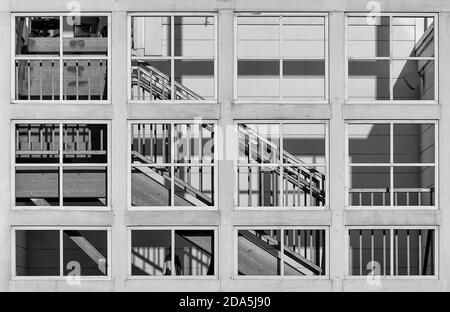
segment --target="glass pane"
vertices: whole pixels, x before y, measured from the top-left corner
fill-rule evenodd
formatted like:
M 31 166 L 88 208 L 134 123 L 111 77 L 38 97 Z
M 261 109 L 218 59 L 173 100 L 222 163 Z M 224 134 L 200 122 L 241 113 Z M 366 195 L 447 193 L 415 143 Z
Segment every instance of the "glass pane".
M 108 255 L 107 230 L 65 230 L 63 233 L 63 255 L 64 275 L 71 275 L 79 272 L 79 276 L 104 276 L 108 275 L 107 260 Z
M 284 266 L 284 275 L 304 275 L 308 276 L 317 275 L 325 275 L 325 230 L 284 230 L 284 257 L 285 261 Z
M 154 276 L 171 275 L 171 230 L 133 230 L 131 233 L 131 265 L 132 275 L 149 275 Z
M 132 124 L 131 141 L 131 160 L 133 164 L 170 163 L 171 161 L 171 141 L 172 133 L 170 124 Z
M 131 167 L 131 206 L 171 206 L 171 171 L 170 167 L 153 167 L 148 166 L 144 167 Z
M 175 73 L 176 89 L 175 100 L 195 100 L 214 99 L 214 61 L 196 60 L 175 60 L 175 64 L 174 69 Z
M 63 171 L 63 206 L 107 206 L 107 168 L 102 166 L 96 167 L 89 166 L 89 167 L 76 166 L 78 167 L 65 167 Z
M 349 254 L 350 275 L 367 275 L 371 274 L 376 275 L 390 275 L 390 230 L 382 229 L 377 229 L 375 230 L 370 229 L 366 230 L 349 230 L 349 244 L 350 256 Z
M 192 166 L 188 167 L 175 167 L 175 206 L 214 206 L 214 171 L 213 167 L 197 167 Z
M 132 60 L 132 77 L 131 81 L 132 85 L 131 96 L 132 100 L 171 100 L 171 69 L 170 60 Z
M 64 157 L 63 161 L 66 163 L 107 163 L 107 124 L 63 124 L 63 134 L 64 138 L 63 149 Z
M 401 167 L 394 167 L 394 205 L 399 206 L 431 206 L 435 204 L 435 167 Z
M 283 147 L 284 151 L 283 158 L 283 162 L 291 164 L 296 163 L 323 164 L 325 163 L 325 124 L 282 124 L 283 130 L 282 129 L 283 137 Z
M 15 127 L 15 145 L 16 163 L 59 163 L 59 144 L 60 140 L 59 131 L 59 124 L 17 124 Z
M 237 58 L 255 58 L 262 57 L 266 58 L 270 57 L 275 58 L 279 57 L 280 48 L 279 44 L 280 36 L 280 17 L 276 16 L 266 16 L 254 17 L 242 16 L 237 18 Z
M 389 81 L 390 65 L 389 61 L 381 60 L 348 60 L 348 97 L 353 100 L 390 100 L 390 91 Z
M 349 148 L 349 163 L 390 163 L 390 124 L 348 124 Z
M 325 200 L 326 195 L 325 182 L 326 177 L 325 175 L 325 167 L 297 167 L 292 166 L 288 167 L 283 167 L 283 190 L 284 206 L 294 207 L 313 206 L 325 206 L 326 201 Z
M 238 206 L 242 207 L 277 206 L 281 205 L 280 193 L 279 167 L 238 167 Z
M 389 41 L 390 33 L 389 24 L 390 16 L 361 16 L 359 17 L 348 17 L 348 28 L 347 32 L 348 40 L 347 44 L 348 52 L 347 51 L 349 57 L 369 58 L 378 57 L 390 57 L 389 48 Z
M 214 58 L 214 17 L 210 16 L 174 16 L 174 56 L 197 57 Z
M 16 206 L 59 206 L 59 171 L 58 167 L 36 167 L 16 167 L 15 174 L 15 202 Z
M 281 91 L 283 98 L 304 98 L 325 99 L 325 61 L 309 60 L 283 60 L 283 70 L 282 91 Z
M 15 99 L 20 100 L 60 100 L 60 64 L 59 60 L 15 60 Z
M 210 230 L 177 230 L 175 233 L 175 264 L 177 268 L 176 275 L 189 275 L 193 276 L 210 275 L 214 275 L 214 231 Z
M 15 21 L 16 37 L 15 50 L 17 55 L 33 54 L 42 55 L 58 55 L 60 51 L 60 24 L 59 17 L 55 16 L 51 17 L 16 17 Z
M 398 60 L 393 62 L 393 75 L 392 79 L 393 91 L 393 96 L 394 100 L 435 100 L 435 95 L 434 91 L 435 87 L 434 83 L 435 73 L 434 62 L 427 60 Z
M 279 85 L 280 65 L 278 60 L 238 60 L 238 67 L 237 88 L 238 98 L 244 99 L 247 98 L 278 98 L 280 94 Z
M 63 50 L 64 54 L 92 55 L 95 54 L 108 55 L 108 16 L 65 16 L 63 19 Z
M 214 124 L 174 124 L 175 138 L 175 161 L 179 163 L 191 163 L 198 164 L 213 163 L 214 159 Z
M 399 163 L 435 163 L 435 129 L 434 124 L 394 124 L 394 162 Z
M 427 17 L 394 17 L 392 30 L 393 34 L 393 57 L 415 57 L 434 56 L 434 18 L 429 16 Z
M 280 163 L 280 124 L 238 124 L 239 138 L 239 163 Z
M 131 17 L 132 39 L 132 56 L 171 56 L 171 21 L 170 17 L 154 16 L 148 17 Z
M 350 167 L 349 203 L 352 206 L 385 206 L 390 205 L 390 171 L 389 167 Z
M 281 275 L 281 230 L 271 230 L 238 230 L 238 275 L 263 276 L 272 276 Z
M 63 95 L 65 100 L 107 100 L 107 59 L 102 60 L 65 60 L 63 70 Z
M 16 276 L 60 276 L 60 261 L 59 230 L 15 230 L 15 256 Z
M 289 17 L 282 17 L 282 25 L 281 29 L 282 45 L 281 49 L 284 57 L 307 58 L 325 58 L 325 25 L 324 27 L 325 17 L 305 16 L 291 16 Z

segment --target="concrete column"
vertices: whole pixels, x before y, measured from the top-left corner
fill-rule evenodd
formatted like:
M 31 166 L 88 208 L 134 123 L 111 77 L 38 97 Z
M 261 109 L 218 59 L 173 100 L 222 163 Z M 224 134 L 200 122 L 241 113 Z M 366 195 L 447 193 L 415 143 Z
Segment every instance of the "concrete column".
M 345 188 L 345 136 L 343 114 L 343 106 L 345 94 L 345 81 L 344 77 L 345 73 L 345 17 L 343 12 L 332 12 L 329 16 L 329 34 L 330 92 L 331 116 L 329 127 L 330 138 L 329 139 L 330 167 L 329 177 L 330 189 L 329 200 L 332 217 L 332 223 L 330 227 L 330 248 L 329 257 L 330 277 L 332 281 L 332 291 L 342 291 L 342 280 L 346 269 L 344 264 L 347 255 L 344 251 L 345 247 L 345 227 L 344 222 Z
M 11 177 L 10 170 L 11 160 L 11 153 L 10 149 L 11 145 L 10 124 L 9 115 L 10 117 L 10 68 L 11 64 L 10 49 L 11 34 L 10 26 L 11 15 L 7 12 L 0 12 L 0 42 L 2 42 L 2 47 L 0 50 L 0 66 L 1 70 L 0 75 L 0 103 L 0 176 L 1 178 L 0 182 L 0 244 L 1 248 L 0 257 L 0 291 L 8 291 L 8 283 L 11 274 L 10 249 L 10 230 L 8 214 L 10 209 Z
M 450 237 L 450 194 L 448 188 L 450 184 L 450 164 L 447 159 L 450 159 L 450 147 L 447 134 L 450 133 L 450 110 L 448 106 L 450 103 L 450 88 L 448 87 L 450 82 L 450 67 L 447 65 L 450 61 L 450 41 L 447 39 L 450 38 L 450 13 L 447 12 L 439 14 L 439 63 L 439 103 L 442 110 L 441 118 L 439 122 L 439 143 L 438 147 L 439 159 L 439 198 L 438 207 L 441 215 L 439 237 L 439 242 L 435 245 L 438 249 L 439 261 L 439 269 L 438 273 L 439 277 L 442 281 L 442 291 L 450 291 L 450 285 L 447 284 L 450 279 L 450 248 L 448 242 L 448 237 Z
M 127 26 L 127 16 L 126 12 L 112 12 L 112 50 L 114 53 L 112 55 L 112 98 L 113 116 L 111 130 L 112 172 L 112 193 L 110 197 L 112 201 L 112 207 L 114 215 L 112 230 L 112 276 L 114 280 L 114 291 L 124 291 L 125 287 L 127 256 L 126 221 L 125 217 L 127 206 L 127 201 L 126 197 L 127 191 L 127 139 L 127 89 L 124 83 L 127 76 Z
M 233 35 L 234 14 L 232 10 L 221 10 L 218 14 L 218 26 L 220 30 L 220 36 L 218 36 L 218 82 L 220 87 L 218 96 L 220 107 L 220 117 L 219 125 L 221 130 L 219 133 L 219 140 L 221 157 L 219 161 L 219 183 L 218 187 L 219 193 L 220 226 L 219 233 L 219 267 L 220 289 L 226 290 L 226 283 L 231 280 L 233 276 L 234 256 L 234 238 L 232 220 L 234 201 L 234 162 L 232 156 L 232 152 L 234 149 L 233 134 L 233 117 L 231 112 L 233 99 L 233 76 L 234 70 L 232 65 L 234 57 L 234 33 Z

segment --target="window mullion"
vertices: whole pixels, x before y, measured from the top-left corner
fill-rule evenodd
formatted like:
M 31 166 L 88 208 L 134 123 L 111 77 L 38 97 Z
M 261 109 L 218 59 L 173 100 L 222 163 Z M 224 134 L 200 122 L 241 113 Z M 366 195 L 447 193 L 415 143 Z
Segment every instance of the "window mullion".
M 59 206 L 62 207 L 63 205 L 63 168 L 64 170 L 63 164 L 64 142 L 63 127 L 63 123 L 60 123 L 59 126 L 60 131 L 59 136 L 59 164 L 58 168 L 59 170 L 58 175 L 59 173 Z
M 391 123 L 389 124 L 390 130 L 390 162 L 389 171 L 390 183 L 389 181 L 390 189 L 390 206 L 394 206 L 394 197 L 395 199 L 394 192 L 394 132 L 394 125 L 395 124 Z
M 391 14 L 389 17 L 389 96 L 390 100 L 393 100 L 393 59 L 392 61 L 393 55 L 393 23 L 392 25 L 393 19 Z
M 64 18 L 61 14 L 60 19 L 60 37 L 59 66 L 59 73 L 60 71 L 59 80 L 59 101 L 63 101 L 63 68 L 64 70 L 63 63 L 63 20 Z
M 63 247 L 64 249 L 63 242 L 63 229 L 59 229 L 59 243 L 60 251 L 59 249 L 60 267 L 60 273 L 59 273 L 61 277 L 64 276 L 63 271 L 64 273 L 63 266 Z

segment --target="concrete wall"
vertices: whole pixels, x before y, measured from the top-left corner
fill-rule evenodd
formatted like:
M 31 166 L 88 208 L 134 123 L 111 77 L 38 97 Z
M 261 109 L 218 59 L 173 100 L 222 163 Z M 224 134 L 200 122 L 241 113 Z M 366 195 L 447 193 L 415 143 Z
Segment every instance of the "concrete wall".
M 440 162 L 439 173 L 440 192 L 437 210 L 345 210 L 345 119 L 426 119 L 439 121 L 439 133 L 450 133 L 450 87 L 450 67 L 446 66 L 450 61 L 450 3 L 444 0 L 426 1 L 379 1 L 383 12 L 435 12 L 439 14 L 439 62 L 445 65 L 439 67 L 439 103 L 434 105 L 414 104 L 407 107 L 401 104 L 345 104 L 345 12 L 367 12 L 367 1 L 355 0 L 291 0 L 269 1 L 239 0 L 205 0 L 189 1 L 167 0 L 119 0 L 79 1 L 82 11 L 112 12 L 112 104 L 62 104 L 40 103 L 10 104 L 10 72 L 11 12 L 68 12 L 66 1 L 55 0 L 33 1 L 0 0 L 0 65 L 1 70 L 0 97 L 0 207 L 0 247 L 0 291 L 48 290 L 57 291 L 123 291 L 127 290 L 172 291 L 260 291 L 352 291 L 357 290 L 448 291 L 450 278 L 450 247 L 446 240 L 450 235 L 450 195 L 447 189 L 450 185 L 450 164 L 446 161 Z M 330 137 L 329 146 L 330 157 L 329 168 L 329 209 L 313 211 L 237 211 L 233 209 L 234 183 L 234 161 L 224 160 L 219 163 L 219 211 L 127 211 L 126 189 L 127 163 L 127 119 L 192 119 L 199 117 L 216 120 L 224 130 L 237 119 L 271 119 L 328 120 Z M 111 211 L 87 211 L 11 210 L 11 143 L 10 122 L 15 119 L 88 119 L 111 120 L 112 150 L 112 176 Z M 329 12 L 329 104 L 313 104 L 308 102 L 275 104 L 269 100 L 264 103 L 237 104 L 233 102 L 234 11 L 248 11 Z M 217 12 L 219 32 L 218 41 L 218 104 L 127 104 L 126 76 L 127 72 L 127 11 L 206 11 Z M 79 286 L 72 286 L 63 280 L 13 280 L 11 274 L 11 228 L 15 225 L 31 225 L 110 226 L 112 242 L 112 279 L 83 281 Z M 237 279 L 234 274 L 234 226 L 264 226 L 268 224 L 275 226 L 329 226 L 328 277 L 323 279 L 282 280 L 278 279 Z M 433 225 L 438 226 L 439 239 L 437 243 L 439 258 L 438 278 L 422 279 L 383 280 L 380 287 L 369 286 L 365 279 L 351 279 L 347 277 L 346 226 L 387 225 L 416 226 Z M 218 230 L 218 278 L 200 280 L 136 280 L 127 277 L 127 226 L 167 226 L 216 226 Z M 228 156 L 234 145 L 234 135 L 232 131 L 222 133 L 218 149 Z M 450 159 L 450 146 L 445 135 L 439 135 L 439 159 Z

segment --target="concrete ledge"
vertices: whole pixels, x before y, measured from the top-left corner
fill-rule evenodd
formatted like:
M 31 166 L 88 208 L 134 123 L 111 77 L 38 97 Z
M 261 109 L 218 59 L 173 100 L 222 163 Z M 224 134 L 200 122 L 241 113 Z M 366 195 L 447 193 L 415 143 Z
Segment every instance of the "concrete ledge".
M 220 284 L 219 280 L 215 279 L 173 279 L 169 280 L 165 279 L 129 279 L 125 281 L 125 291 L 140 292 L 209 292 L 216 292 L 220 291 Z
M 431 292 L 442 291 L 443 289 L 442 281 L 437 279 L 409 279 L 405 278 L 393 279 L 380 279 L 380 285 L 374 285 L 372 286 L 368 284 L 366 279 L 352 279 L 348 278 L 343 280 L 343 291 L 354 292 L 386 291 L 395 292 L 406 292 L 410 291 L 415 292 Z
M 263 225 L 267 226 L 274 225 L 286 226 L 291 225 L 307 225 L 311 226 L 324 225 L 331 225 L 331 212 L 328 210 L 320 210 L 316 211 L 312 210 L 297 211 L 275 210 L 269 210 L 265 211 L 257 210 L 238 210 L 233 212 L 231 224 L 238 225 Z
M 113 109 L 111 104 L 76 104 L 54 103 L 45 104 L 43 103 L 34 103 L 30 102 L 29 104 L 11 104 L 10 115 L 11 119 L 72 119 L 106 119 L 104 120 L 112 119 L 113 115 Z
M 345 210 L 344 215 L 345 225 L 349 226 L 354 225 L 370 225 L 374 226 L 381 225 L 401 225 L 405 226 L 412 225 L 410 226 L 425 225 L 440 225 L 441 221 L 441 215 L 439 210 L 414 210 L 410 209 L 406 210 L 392 210 L 388 209 L 372 210 L 364 210 Z
M 324 292 L 332 290 L 332 282 L 328 279 L 312 279 L 314 278 L 302 279 L 274 279 L 270 280 L 266 279 L 230 279 L 222 281 L 222 291 L 245 292 L 258 292 L 262 291 L 269 292 L 278 292 L 282 291 L 291 292 Z
M 366 120 L 371 119 L 399 119 L 403 120 L 407 119 L 411 119 L 415 120 L 420 119 L 425 119 L 436 120 L 440 118 L 442 106 L 437 104 L 376 104 L 349 104 L 343 105 L 343 119 L 362 119 Z
M 16 292 L 99 292 L 103 291 L 110 292 L 114 290 L 114 282 L 111 280 L 81 280 L 79 285 L 69 285 L 66 280 L 13 280 L 9 282 L 9 291 Z
M 220 105 L 216 104 L 194 104 L 154 103 L 144 103 L 140 104 L 127 104 L 128 114 L 128 119 L 193 119 L 198 118 L 215 120 L 220 118 Z
M 113 211 L 91 211 L 57 210 L 47 210 L 37 209 L 35 210 L 14 210 L 9 212 L 9 217 L 11 225 L 16 226 L 25 225 L 48 226 L 93 226 L 110 226 L 113 222 Z
M 232 117 L 240 119 L 289 119 L 331 119 L 331 106 L 328 104 L 268 104 L 264 103 L 256 104 L 236 104 L 238 103 L 232 105 Z
M 218 211 L 172 211 L 168 210 L 162 211 L 140 211 L 126 211 L 126 224 L 132 226 L 150 226 L 155 225 L 176 226 L 180 225 L 199 226 L 214 226 L 220 224 L 220 215 Z

